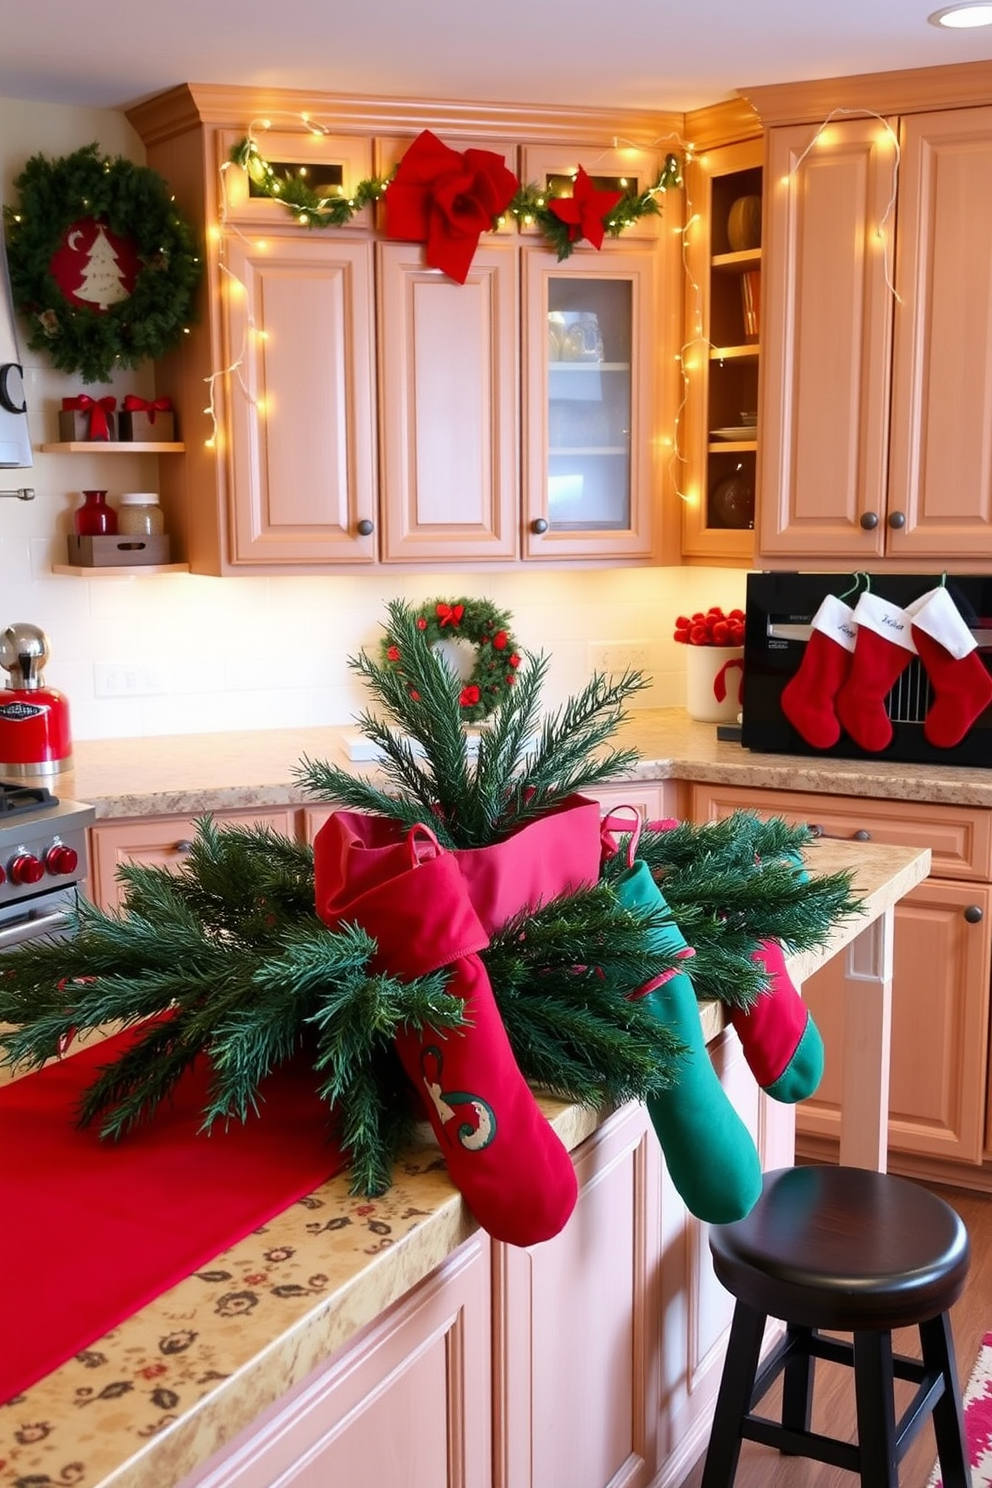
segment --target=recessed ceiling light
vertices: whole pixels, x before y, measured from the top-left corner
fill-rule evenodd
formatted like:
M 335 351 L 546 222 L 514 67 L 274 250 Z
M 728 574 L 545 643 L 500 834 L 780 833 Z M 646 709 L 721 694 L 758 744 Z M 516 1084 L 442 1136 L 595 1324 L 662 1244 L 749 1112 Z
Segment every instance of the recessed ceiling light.
M 992 3 L 973 3 L 946 7 L 931 14 L 928 18 L 929 24 L 952 29 L 968 29 L 992 25 Z

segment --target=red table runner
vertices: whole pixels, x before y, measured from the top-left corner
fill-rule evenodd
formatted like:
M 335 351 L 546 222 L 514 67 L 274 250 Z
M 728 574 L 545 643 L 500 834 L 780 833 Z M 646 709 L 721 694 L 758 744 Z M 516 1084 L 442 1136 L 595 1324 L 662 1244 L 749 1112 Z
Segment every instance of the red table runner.
M 108 1063 L 135 1035 L 126 1031 L 0 1089 L 0 1403 L 9 1400 L 341 1169 L 346 1161 L 328 1134 L 328 1108 L 316 1095 L 316 1077 L 303 1059 L 283 1066 L 263 1081 L 261 1115 L 199 1133 L 211 1067 L 198 1059 L 151 1121 L 117 1143 L 99 1140 L 94 1127 L 81 1132 L 73 1125 L 79 1100 L 100 1065 Z

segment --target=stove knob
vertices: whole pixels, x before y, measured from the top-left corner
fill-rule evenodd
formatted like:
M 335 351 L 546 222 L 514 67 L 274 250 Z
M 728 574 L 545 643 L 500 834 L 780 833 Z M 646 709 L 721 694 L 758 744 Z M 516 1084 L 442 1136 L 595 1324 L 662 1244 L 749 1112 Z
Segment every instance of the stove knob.
M 57 876 L 63 876 L 71 874 L 76 870 L 79 860 L 78 854 L 76 850 L 64 844 L 56 844 L 49 849 L 45 856 L 45 866 L 49 874 Z
M 8 866 L 8 873 L 11 882 L 16 885 L 27 885 L 37 883 L 44 877 L 45 867 L 41 860 L 31 854 L 26 853 L 12 859 Z

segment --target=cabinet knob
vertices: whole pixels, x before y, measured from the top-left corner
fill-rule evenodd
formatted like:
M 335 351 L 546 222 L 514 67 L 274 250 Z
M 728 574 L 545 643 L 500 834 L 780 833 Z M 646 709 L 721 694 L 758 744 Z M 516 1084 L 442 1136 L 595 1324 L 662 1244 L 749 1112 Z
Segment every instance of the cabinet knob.
M 976 924 L 982 921 L 983 917 L 983 911 L 980 905 L 969 905 L 964 911 L 964 918 L 970 924 Z
M 879 522 L 878 514 L 874 512 L 864 512 L 859 520 L 859 524 L 862 530 L 869 531 L 876 529 Z
M 532 532 L 541 536 L 549 530 L 549 524 L 546 518 L 537 518 L 532 522 L 531 527 Z
M 891 512 L 888 518 L 888 524 L 890 528 L 898 530 L 906 526 L 906 518 L 904 513 L 899 511 Z
M 356 530 L 359 536 L 366 537 L 372 534 L 374 530 L 374 525 L 372 521 L 366 518 L 361 520 L 357 523 Z
M 174 846 L 174 851 L 180 855 L 185 855 L 192 852 L 194 845 L 193 841 L 189 839 L 179 839 Z
M 871 834 L 869 830 L 865 829 L 859 829 L 852 834 L 852 840 L 859 842 L 867 842 L 871 841 Z

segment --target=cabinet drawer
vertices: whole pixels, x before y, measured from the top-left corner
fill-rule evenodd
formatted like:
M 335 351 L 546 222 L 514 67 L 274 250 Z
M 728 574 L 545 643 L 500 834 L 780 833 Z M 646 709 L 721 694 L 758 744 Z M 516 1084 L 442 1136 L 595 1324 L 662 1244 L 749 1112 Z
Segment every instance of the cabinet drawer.
M 196 819 L 192 817 L 167 816 L 96 824 L 90 831 L 91 872 L 89 882 L 89 893 L 94 903 L 106 910 L 119 908 L 121 901 L 121 887 L 116 877 L 118 867 L 126 862 L 175 869 L 180 866 L 196 834 Z M 218 826 L 244 825 L 265 825 L 286 836 L 295 837 L 295 807 L 273 807 L 234 813 L 211 813 Z
M 741 786 L 701 784 L 692 789 L 692 817 L 694 821 L 718 820 L 739 809 L 753 810 L 763 817 L 780 816 L 791 822 L 802 822 L 819 827 L 825 836 L 929 848 L 932 854 L 932 877 L 984 882 L 992 880 L 992 813 L 988 809 L 899 800 L 863 800 L 853 797 L 770 790 L 751 790 Z

